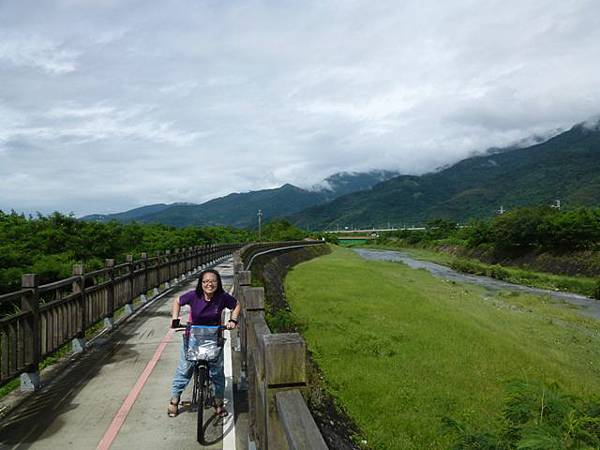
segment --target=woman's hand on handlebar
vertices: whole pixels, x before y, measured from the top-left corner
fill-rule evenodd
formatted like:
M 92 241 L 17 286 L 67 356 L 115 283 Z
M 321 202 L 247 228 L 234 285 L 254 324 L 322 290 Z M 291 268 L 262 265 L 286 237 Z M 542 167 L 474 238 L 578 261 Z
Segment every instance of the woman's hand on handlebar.
M 173 329 L 181 328 L 183 326 L 180 323 L 180 319 L 178 318 L 176 319 L 172 319 L 171 326 L 172 330 Z

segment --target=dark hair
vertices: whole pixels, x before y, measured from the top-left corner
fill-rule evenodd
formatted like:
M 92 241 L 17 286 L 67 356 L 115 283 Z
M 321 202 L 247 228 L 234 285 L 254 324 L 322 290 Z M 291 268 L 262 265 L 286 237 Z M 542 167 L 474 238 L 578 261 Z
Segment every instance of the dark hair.
M 206 269 L 201 272 L 199 276 L 198 281 L 196 288 L 196 293 L 199 297 L 203 295 L 202 284 L 202 280 L 205 274 L 211 273 L 215 275 L 217 279 L 217 288 L 214 295 L 222 294 L 224 291 L 222 284 L 222 280 L 219 272 L 214 269 Z

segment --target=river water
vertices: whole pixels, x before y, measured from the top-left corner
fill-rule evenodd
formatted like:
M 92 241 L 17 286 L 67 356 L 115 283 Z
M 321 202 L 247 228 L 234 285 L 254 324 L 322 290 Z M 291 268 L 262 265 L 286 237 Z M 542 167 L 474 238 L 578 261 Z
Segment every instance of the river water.
M 409 254 L 400 251 L 380 250 L 352 249 L 363 258 L 373 260 L 402 262 L 414 269 L 425 269 L 436 277 L 448 280 L 479 285 L 493 291 L 505 290 L 521 292 L 537 295 L 548 296 L 579 306 L 583 314 L 600 320 L 600 301 L 576 294 L 567 292 L 555 291 L 529 287 L 511 283 L 487 277 L 460 273 L 448 267 L 431 262 L 413 259 Z

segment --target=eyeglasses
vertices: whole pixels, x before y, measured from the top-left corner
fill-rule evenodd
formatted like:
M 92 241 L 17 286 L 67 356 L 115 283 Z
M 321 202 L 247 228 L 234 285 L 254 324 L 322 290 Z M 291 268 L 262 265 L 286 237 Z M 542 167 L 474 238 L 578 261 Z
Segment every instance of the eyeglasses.
M 216 280 L 202 280 L 202 284 L 204 285 L 209 284 L 218 284 L 218 281 Z

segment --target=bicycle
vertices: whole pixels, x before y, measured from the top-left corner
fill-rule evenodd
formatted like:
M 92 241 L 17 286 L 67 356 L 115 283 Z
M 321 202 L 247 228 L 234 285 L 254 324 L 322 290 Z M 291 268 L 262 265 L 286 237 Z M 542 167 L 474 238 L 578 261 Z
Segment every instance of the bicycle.
M 201 444 L 205 444 L 203 421 L 203 414 L 204 408 L 214 406 L 214 396 L 211 387 L 209 369 L 209 361 L 218 358 L 219 354 L 222 350 L 224 338 L 222 336 L 222 330 L 227 328 L 222 326 L 188 325 L 186 328 L 177 329 L 176 331 L 186 331 L 185 340 L 185 350 L 186 360 L 194 363 L 194 370 L 192 378 L 193 383 L 192 392 L 191 407 L 197 407 L 198 416 L 197 419 L 197 441 Z

